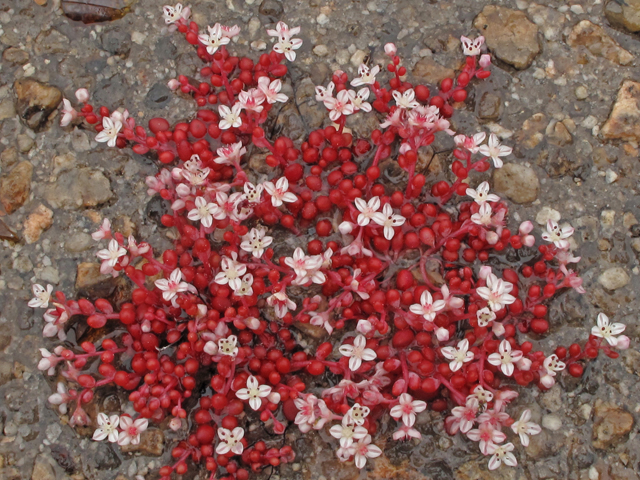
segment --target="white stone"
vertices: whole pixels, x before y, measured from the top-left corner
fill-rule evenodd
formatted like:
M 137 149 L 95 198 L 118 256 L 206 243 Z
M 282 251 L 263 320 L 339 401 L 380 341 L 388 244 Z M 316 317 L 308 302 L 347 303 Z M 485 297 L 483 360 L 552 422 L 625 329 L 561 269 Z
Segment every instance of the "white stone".
M 319 44 L 314 47 L 313 52 L 316 55 L 322 57 L 327 56 L 329 52 L 327 46 L 323 44 Z
M 610 290 L 616 290 L 625 286 L 629 283 L 630 279 L 629 274 L 621 267 L 613 267 L 606 270 L 599 276 L 598 281 L 605 289 Z
M 553 431 L 558 431 L 562 426 L 562 421 L 557 415 L 549 414 L 542 417 L 542 426 L 547 429 Z
M 324 25 L 328 23 L 329 23 L 330 20 L 328 16 L 323 13 L 320 13 L 316 19 L 316 20 L 319 25 Z
M 132 41 L 138 45 L 142 45 L 144 42 L 147 36 L 141 32 L 135 31 L 131 36 Z
M 558 222 L 561 218 L 560 212 L 549 207 L 545 206 L 540 210 L 536 216 L 536 222 L 540 225 L 546 226 L 548 220 L 552 220 Z

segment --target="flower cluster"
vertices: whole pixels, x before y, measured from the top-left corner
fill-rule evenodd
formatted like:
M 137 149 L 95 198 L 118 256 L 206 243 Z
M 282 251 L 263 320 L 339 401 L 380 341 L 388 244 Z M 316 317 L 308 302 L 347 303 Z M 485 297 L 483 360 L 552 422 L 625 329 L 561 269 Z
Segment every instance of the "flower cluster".
M 149 244 L 113 231 L 107 218 L 92 236 L 108 245 L 97 252 L 103 275 L 125 275 L 134 285 L 130 298 L 115 309 L 113 299 L 69 300 L 50 286 L 34 285 L 30 307 L 46 309 L 43 336 L 65 340 L 69 319 L 80 318 L 100 337 L 42 351 L 39 369 L 57 378 L 57 391 L 48 400 L 66 415 L 72 406 L 70 424 L 95 425 L 94 440 L 136 445 L 147 425 L 164 423 L 180 432 L 189 419 L 193 430 L 172 448 L 175 463 L 159 469 L 163 480 L 188 471 L 187 461 L 202 463 L 214 479 L 247 480 L 251 472 L 293 461 L 293 448 L 262 437 L 257 421 L 274 434 L 282 434 L 290 423 L 304 433 L 325 429 L 334 439 L 337 458 L 363 468 L 383 452 L 376 444 L 379 421 L 396 420 L 393 440 L 421 439 L 419 415 L 427 409 L 452 412 L 444 421 L 448 431 L 478 442 L 490 469 L 518 464 L 507 436 L 510 429 L 524 447 L 539 430 L 526 409 L 516 422 L 507 410 L 519 387 L 550 388 L 563 370 L 579 378 L 585 361 L 604 353 L 613 359 L 630 344 L 623 327 L 600 314 L 588 340 L 545 353 L 535 343 L 549 328 L 547 303 L 560 291 L 584 292 L 581 278 L 567 266 L 580 260 L 572 255 L 572 227 L 549 222 L 537 250 L 533 223 L 525 220 L 513 233 L 508 227 L 508 207 L 481 177 L 492 166 L 499 169 L 512 151 L 493 134 L 457 135 L 448 119 L 466 99 L 472 80 L 488 78 L 491 59 L 483 50 L 483 39 L 461 38 L 466 61 L 456 78 L 447 78 L 435 89 L 409 82 L 394 44 L 384 46 L 391 78 L 383 81 L 380 66 L 361 66 L 351 81 L 347 72 L 335 71 L 328 85 L 316 87 L 316 100 L 329 111 L 330 125 L 313 131 L 300 146 L 284 135 L 269 139 L 263 127 L 276 103 L 289 101 L 281 85 L 302 41 L 294 37 L 301 31 L 280 22 L 266 33 L 275 38 L 272 51 L 254 60 L 232 56 L 226 48 L 241 29 L 216 23 L 204 33 L 189 19 L 191 9 L 180 5 L 164 7 L 164 23 L 185 36 L 204 63 L 199 84 L 183 75 L 169 82 L 170 89 L 192 97 L 199 108 L 194 119 L 171 126 L 164 118 L 151 119 L 146 130 L 124 111 L 91 106 L 87 90 L 78 90 L 79 111 L 64 101 L 62 125 L 83 121 L 97 130 L 96 141 L 158 157 L 160 172 L 146 179 L 149 195 L 158 195 L 167 207 L 160 224 L 176 232 L 176 246 L 159 254 Z M 454 136 L 451 171 L 437 181 L 428 177 L 419 156 L 438 134 Z M 91 418 L 86 408 L 112 383 L 128 393 L 130 415 L 108 411 Z M 360 112 L 377 115 L 379 126 L 368 138 L 356 138 L 344 128 L 348 116 Z M 501 252 L 523 250 L 529 262 L 510 267 L 488 260 Z M 392 161 L 407 175 L 398 185 L 385 179 L 382 163 Z M 267 169 L 250 167 L 249 156 L 258 152 Z M 303 337 L 309 334 L 325 340 L 313 349 Z

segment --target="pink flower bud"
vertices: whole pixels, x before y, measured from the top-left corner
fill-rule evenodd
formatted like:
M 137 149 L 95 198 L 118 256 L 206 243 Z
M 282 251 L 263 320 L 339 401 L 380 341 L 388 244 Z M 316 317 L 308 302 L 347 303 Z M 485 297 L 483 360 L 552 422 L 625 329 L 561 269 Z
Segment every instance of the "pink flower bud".
M 169 428 L 174 431 L 178 431 L 181 427 L 182 426 L 182 422 L 180 418 L 176 418 L 174 417 L 169 423 Z
M 346 222 L 342 222 L 339 226 L 339 230 L 341 234 L 346 235 L 350 233 L 353 229 L 354 224 L 344 221 Z
M 493 333 L 498 337 L 502 336 L 505 332 L 505 328 L 502 324 L 498 322 L 494 322 L 492 329 Z
M 368 320 L 362 319 L 358 321 L 357 325 L 356 330 L 364 335 L 365 335 L 373 330 L 373 326 L 371 322 Z
M 257 330 L 260 326 L 260 322 L 257 318 L 253 317 L 251 317 L 244 320 L 245 324 L 249 329 L 253 330 Z
M 486 280 L 487 276 L 492 273 L 492 267 L 488 266 L 485 265 L 480 268 L 479 274 L 479 278 Z
M 544 386 L 544 387 L 548 389 L 552 387 L 555 383 L 555 380 L 553 376 L 547 375 L 545 375 L 540 378 L 540 384 Z
M 141 331 L 147 333 L 151 331 L 151 324 L 149 320 L 144 320 L 141 325 Z
M 389 56 L 395 56 L 397 51 L 395 44 L 391 43 L 387 43 L 384 48 L 385 53 Z
M 523 357 L 518 361 L 515 364 L 519 370 L 525 371 L 529 371 L 531 367 L 532 363 L 532 361 L 525 357 Z
M 617 337 L 617 341 L 616 348 L 622 350 L 628 349 L 630 345 L 630 338 L 625 335 L 621 335 Z
M 277 392 L 271 392 L 273 393 L 269 394 L 267 398 L 270 403 L 278 405 L 277 404 L 281 401 L 281 397 L 279 393 Z
M 520 224 L 519 229 L 519 233 L 522 235 L 526 235 L 530 233 L 533 229 L 534 227 L 532 222 L 530 221 L 525 221 Z
M 212 341 L 208 341 L 203 348 L 204 352 L 210 355 L 216 355 L 218 352 L 218 347 L 217 343 Z
M 400 147 L 399 152 L 400 154 L 404 154 L 411 150 L 411 145 L 410 147 L 409 143 L 402 143 Z
M 167 85 L 170 90 L 174 91 L 180 88 L 180 82 L 176 79 L 171 79 L 168 83 Z
M 499 235 L 495 232 L 490 231 L 486 233 L 486 237 L 487 243 L 491 245 L 495 245 L 499 240 Z
M 535 237 L 531 235 L 528 235 L 523 238 L 522 239 L 523 246 L 524 245 L 528 247 L 533 247 L 535 244 Z
M 448 340 L 450 336 L 448 329 L 446 329 L 441 327 L 436 330 L 436 336 L 439 341 L 443 342 Z
M 75 95 L 78 101 L 82 103 L 86 103 L 89 99 L 89 93 L 87 89 L 85 88 L 81 88 L 77 90 L 76 89 Z
M 486 68 L 490 66 L 491 64 L 491 59 L 490 55 L 486 54 L 482 54 L 479 60 L 479 64 L 482 68 Z

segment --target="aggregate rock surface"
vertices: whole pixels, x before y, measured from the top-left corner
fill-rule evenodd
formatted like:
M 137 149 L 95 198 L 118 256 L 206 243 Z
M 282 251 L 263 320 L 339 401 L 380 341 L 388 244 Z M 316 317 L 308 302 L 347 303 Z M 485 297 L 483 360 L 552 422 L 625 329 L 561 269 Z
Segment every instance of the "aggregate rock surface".
M 631 53 L 624 49 L 609 36 L 602 27 L 596 25 L 588 20 L 583 20 L 575 25 L 567 39 L 567 44 L 573 47 L 584 46 L 594 55 L 603 57 L 619 65 L 628 65 L 633 61 L 634 57 Z
M 523 12 L 497 5 L 487 5 L 474 21 L 474 25 L 485 38 L 486 43 L 490 50 L 501 60 L 519 69 L 524 69 L 530 66 L 540 51 L 537 26 L 529 20 Z
M 366 2 L 308 0 L 300 2 L 230 0 L 224 2 L 188 1 L 201 27 L 218 22 L 243 28 L 231 51 L 254 56 L 272 47 L 264 28 L 273 28 L 278 19 L 302 28 L 303 45 L 282 86 L 294 104 L 270 120 L 269 128 L 299 137 L 329 123 L 325 109 L 315 101 L 314 86 L 328 83 L 333 70 L 341 68 L 353 76 L 364 51 L 372 65 L 386 66 L 384 43 L 395 42 L 412 83 L 420 76 L 434 82 L 464 63 L 459 37 L 485 35 L 487 52 L 495 56 L 489 80 L 471 82 L 468 99 L 456 109 L 451 126 L 460 133 L 493 132 L 514 150 L 495 181 L 490 171 L 470 177 L 472 187 L 485 180 L 500 188 L 511 209 L 506 226 L 514 232 L 522 220 L 536 220 L 538 237 L 548 218 L 574 225 L 575 255 L 583 258 L 574 267 L 584 279 L 585 296 L 567 290 L 549 304 L 553 334 L 548 337 L 521 336 L 549 354 L 558 346 L 585 341 L 601 310 L 615 322 L 625 323 L 633 346 L 614 361 L 603 356 L 587 364 L 583 379 L 559 374 L 557 387 L 547 393 L 525 388 L 509 408 L 516 416 L 527 407 L 544 429 L 525 450 L 509 431 L 507 440 L 515 443 L 519 466 L 490 471 L 476 444 L 442 431 L 443 415 L 433 412 L 416 426 L 425 438 L 410 444 L 387 441 L 396 424 L 386 417 L 373 441 L 383 448 L 383 457 L 368 462 L 367 471 L 360 474 L 351 461 L 344 465 L 335 458 L 336 442 L 325 432 L 301 434 L 289 427 L 285 439 L 297 450 L 296 462 L 255 476 L 256 480 L 453 479 L 638 479 L 640 439 L 637 435 L 640 359 L 638 352 L 640 307 L 640 226 L 631 219 L 640 219 L 639 145 L 640 39 L 630 32 L 640 31 L 640 0 L 550 2 L 467 0 L 440 2 L 371 0 Z M 167 91 L 166 82 L 181 73 L 197 79 L 201 64 L 181 35 L 167 33 L 160 11 L 167 0 L 136 2 L 120 19 L 89 25 L 69 19 L 60 8 L 75 2 L 11 0 L 0 7 L 0 41 L 3 57 L 0 72 L 0 174 L 4 180 L 21 164 L 28 178 L 12 211 L 0 211 L 0 479 L 26 480 L 35 473 L 56 480 L 157 478 L 158 467 L 171 462 L 170 451 L 183 433 L 164 430 L 163 448 L 125 453 L 118 447 L 80 435 L 45 400 L 56 384 L 37 370 L 40 347 L 52 349 L 58 343 L 42 337 L 42 311 L 27 308 L 32 282 L 51 283 L 69 296 L 121 298 L 122 280 L 100 275 L 95 253 L 106 245 L 90 238 L 104 218 L 130 218 L 118 225 L 161 250 L 172 245 L 170 231 L 158 225 L 167 205 L 146 195 L 145 177 L 156 172 L 155 160 L 95 143 L 93 131 L 59 126 L 59 94 L 73 100 L 77 87 L 87 87 L 98 105 L 126 108 L 142 125 L 155 116 L 166 116 L 171 123 L 192 119 L 195 109 L 189 98 Z M 428 175 L 428 185 L 449 178 L 453 144 L 445 134 L 420 155 L 420 171 Z M 52 222 L 33 243 L 27 243 L 29 218 L 41 205 L 53 212 Z M 252 175 L 272 176 L 261 151 L 253 151 L 249 164 Z M 355 131 L 367 132 L 384 118 L 354 116 L 348 120 Z M 30 93 L 19 103 L 16 85 L 37 83 L 38 99 L 29 110 Z M 396 179 L 394 156 L 386 161 L 388 177 Z M 602 284 L 602 275 L 612 269 L 625 272 Z M 606 38 L 634 57 L 629 64 L 618 65 L 628 57 Z M 508 255 L 496 266 L 511 265 Z M 272 446 L 279 447 L 283 439 L 274 437 Z M 611 406 L 596 408 L 598 399 Z M 189 471 L 192 479 L 204 472 Z
M 640 140 L 640 83 L 632 80 L 625 80 L 622 84 L 618 92 L 611 114 L 602 128 L 602 136 L 607 139 L 630 140 L 636 141 Z

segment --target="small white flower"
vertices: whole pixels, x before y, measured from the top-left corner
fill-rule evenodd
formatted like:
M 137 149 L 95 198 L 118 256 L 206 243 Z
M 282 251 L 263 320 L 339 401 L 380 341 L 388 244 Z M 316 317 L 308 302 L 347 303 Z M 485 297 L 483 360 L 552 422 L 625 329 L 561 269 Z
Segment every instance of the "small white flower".
M 98 413 L 97 420 L 99 426 L 94 433 L 92 439 L 96 441 L 101 441 L 108 437 L 109 442 L 114 443 L 118 442 L 119 433 L 117 428 L 119 424 L 120 419 L 118 415 L 107 416 L 105 413 Z
M 260 202 L 262 193 L 264 189 L 263 185 L 259 184 L 254 186 L 251 182 L 245 182 L 243 187 L 246 200 L 251 204 L 255 204 Z
M 413 400 L 412 396 L 406 393 L 400 395 L 398 400 L 399 404 L 390 409 L 390 415 L 397 420 L 401 418 L 405 426 L 410 427 L 414 425 L 416 418 L 416 414 L 425 410 L 427 405 L 426 402 L 418 400 Z
M 479 147 L 479 151 L 481 154 L 491 158 L 493 161 L 495 168 L 500 168 L 504 165 L 500 157 L 508 156 L 512 153 L 512 149 L 513 148 L 501 145 L 496 135 L 492 133 L 489 137 L 488 143 Z
M 461 41 L 464 55 L 469 56 L 478 56 L 481 52 L 481 48 L 484 43 L 484 37 L 480 36 L 473 40 L 470 39 L 462 35 L 460 39 Z
M 253 281 L 253 274 L 247 274 L 242 277 L 240 286 L 238 289 L 234 290 L 234 294 L 238 296 L 248 296 L 253 295 L 253 291 L 252 287 Z
M 574 233 L 574 229 L 570 225 L 566 225 L 561 228 L 559 226 L 555 221 L 548 219 L 547 224 L 547 232 L 542 233 L 542 238 L 546 241 L 553 242 L 556 247 L 561 249 L 565 249 L 569 248 L 569 243 L 566 239 L 570 237 Z
M 515 370 L 514 363 L 518 361 L 523 357 L 523 353 L 518 350 L 512 350 L 510 343 L 506 340 L 503 340 L 499 346 L 499 352 L 489 355 L 487 359 L 490 364 L 500 367 L 503 373 L 507 376 L 511 376 Z
M 485 287 L 479 287 L 475 290 L 481 297 L 487 301 L 490 308 L 495 312 L 499 311 L 505 306 L 515 302 L 516 298 L 509 294 L 513 288 L 512 284 L 501 279 L 498 279 L 496 275 L 492 273 L 487 275 Z
M 322 86 L 316 86 L 315 89 L 316 94 L 315 99 L 318 102 L 323 102 L 327 99 L 333 97 L 333 91 L 336 85 L 331 81 L 326 88 Z
M 500 201 L 500 197 L 494 194 L 489 194 L 489 190 L 490 188 L 489 183 L 485 181 L 480 184 L 477 188 L 477 190 L 471 189 L 470 188 L 466 190 L 466 194 L 474 199 L 474 201 L 480 205 L 482 205 L 486 202 L 496 202 Z
M 218 341 L 218 353 L 222 355 L 230 356 L 235 357 L 239 350 L 237 346 L 237 337 L 234 335 L 230 335 L 229 337 L 220 339 Z
M 485 327 L 489 325 L 496 318 L 496 314 L 492 310 L 487 307 L 485 307 L 477 311 L 477 319 L 479 327 Z
M 443 300 L 436 300 L 434 303 L 431 293 L 426 289 L 421 295 L 420 300 L 420 304 L 414 304 L 410 306 L 410 311 L 415 314 L 423 316 L 427 322 L 431 322 L 435 319 L 437 312 L 444 309 L 446 305 Z
M 351 102 L 351 98 L 347 90 L 341 90 L 336 96 L 336 98 L 330 97 L 326 98 L 323 102 L 325 106 L 329 111 L 329 116 L 331 120 L 335 122 L 342 116 L 347 116 L 354 113 L 354 106 Z
M 115 147 L 118 134 L 122 127 L 122 123 L 116 119 L 115 123 L 110 117 L 104 116 L 102 122 L 103 130 L 99 132 L 95 138 L 96 142 L 107 142 L 108 147 Z
M 523 411 L 519 420 L 511 425 L 512 431 L 520 436 L 521 444 L 526 448 L 529 444 L 529 439 L 528 435 L 536 435 L 540 433 L 541 429 L 539 425 L 533 422 L 530 422 L 531 416 L 531 411 L 527 409 Z
M 208 203 L 204 197 L 197 197 L 194 202 L 196 207 L 188 212 L 187 218 L 193 221 L 200 221 L 205 228 L 211 227 L 214 219 L 220 220 L 226 216 L 219 206 L 214 203 Z
M 166 5 L 163 8 L 163 14 L 165 22 L 168 25 L 172 24 L 178 21 L 183 18 L 184 18 L 185 12 L 183 12 L 183 6 L 180 2 L 174 6 Z M 188 6 L 185 10 L 186 11 L 186 15 L 188 18 Z
M 348 449 L 353 444 L 354 440 L 359 440 L 368 435 L 368 431 L 363 427 L 350 422 L 348 417 L 344 416 L 341 423 L 333 426 L 330 429 L 330 433 L 334 438 L 338 439 L 342 448 Z
M 481 385 L 477 385 L 472 392 L 472 395 L 477 398 L 480 403 L 485 404 L 492 401 L 494 396 L 492 392 L 488 390 L 485 390 Z
M 218 48 L 229 43 L 230 39 L 223 34 L 222 26 L 217 22 L 213 27 L 209 26 L 207 28 L 210 34 L 202 34 L 197 37 L 200 43 L 205 46 L 208 53 L 212 56 L 218 49 Z
M 111 233 L 111 226 L 110 222 L 108 218 L 103 218 L 103 222 L 98 230 L 91 235 L 93 240 L 97 241 L 106 238 L 110 237 Z
M 119 425 L 122 430 L 119 434 L 118 440 L 118 444 L 122 446 L 129 445 L 129 444 L 136 445 L 140 443 L 140 434 L 148 428 L 148 420 L 145 418 L 139 418 L 135 421 L 130 417 L 124 415 L 120 417 Z
M 284 103 L 288 101 L 288 96 L 280 92 L 282 85 L 280 80 L 278 79 L 271 81 L 269 77 L 265 76 L 259 78 L 258 83 L 258 88 L 261 90 L 269 104 L 273 104 L 277 102 Z
M 220 264 L 221 270 L 215 277 L 214 281 L 220 285 L 224 285 L 229 284 L 229 287 L 235 291 L 241 287 L 241 278 L 246 272 L 246 265 L 236 261 L 237 259 L 237 252 L 231 252 L 232 257 L 223 256 Z
M 415 108 L 421 106 L 415 99 L 415 93 L 413 89 L 407 89 L 402 95 L 399 91 L 395 90 L 392 93 L 398 107 L 402 109 L 410 109 Z
M 420 432 L 413 428 L 403 425 L 400 429 L 393 433 L 393 439 L 397 441 L 406 440 L 413 438 L 419 439 L 422 438 Z
M 365 112 L 370 112 L 372 108 L 371 104 L 367 100 L 370 94 L 369 88 L 361 88 L 357 93 L 352 90 L 348 90 L 349 95 L 351 103 L 353 106 L 354 113 L 361 110 Z
M 366 435 L 350 448 L 354 453 L 354 459 L 356 467 L 360 469 L 364 468 L 366 464 L 367 458 L 376 458 L 382 454 L 382 450 L 375 445 L 371 444 L 372 439 L 370 435 Z
M 284 290 L 273 294 L 267 298 L 267 304 L 273 307 L 277 316 L 282 319 L 287 314 L 289 310 L 296 310 L 296 303 L 289 299 L 289 298 Z
M 275 185 L 270 181 L 263 184 L 265 190 L 271 197 L 271 202 L 274 207 L 280 207 L 284 202 L 291 203 L 297 200 L 296 194 L 288 192 L 289 187 L 289 183 L 286 177 L 282 177 L 276 181 Z
M 289 29 L 286 23 L 279 21 L 275 30 L 267 30 L 267 34 L 270 36 L 279 37 L 273 47 L 273 51 L 284 55 L 288 60 L 293 62 L 297 56 L 294 50 L 297 50 L 302 45 L 303 41 L 292 37 L 300 32 L 300 27 L 296 27 Z
M 469 395 L 466 400 L 465 406 L 459 406 L 452 409 L 450 420 L 452 434 L 459 430 L 461 433 L 465 434 L 472 429 L 479 410 L 479 402 L 477 397 L 473 395 Z
M 216 151 L 218 158 L 213 159 L 215 163 L 226 165 L 232 165 L 239 164 L 242 156 L 246 153 L 246 149 L 241 142 L 237 142 L 228 146 L 219 148 Z
M 119 258 L 127 254 L 127 250 L 119 245 L 116 239 L 111 239 L 107 249 L 104 249 L 97 252 L 96 256 L 106 262 L 110 267 L 114 267 L 118 262 Z
M 63 382 L 58 382 L 57 387 L 57 392 L 49 396 L 48 400 L 50 404 L 57 405 L 60 413 L 65 414 L 67 413 L 67 404 L 72 398 L 68 395 L 68 391 L 66 387 Z
M 361 198 L 355 198 L 354 202 L 356 207 L 361 213 L 358 215 L 357 220 L 358 225 L 365 226 L 369 224 L 375 213 L 379 210 L 380 204 L 380 200 L 378 196 L 374 196 L 368 201 L 370 202 L 366 202 Z
M 348 411 L 345 415 L 349 420 L 354 422 L 355 424 L 360 426 L 364 424 L 366 417 L 370 414 L 370 409 L 357 403 L 355 403 Z
M 393 213 L 393 209 L 389 203 L 384 205 L 382 212 L 374 213 L 371 218 L 377 224 L 384 227 L 384 237 L 388 240 L 390 240 L 394 237 L 395 233 L 394 227 L 402 226 L 406 220 L 403 216 Z
M 193 289 L 194 287 L 187 283 L 182 281 L 182 274 L 179 268 L 176 268 L 170 275 L 170 279 L 160 279 L 155 281 L 155 285 L 163 292 L 163 298 L 167 301 L 171 301 L 179 293 Z
M 495 470 L 503 463 L 506 465 L 514 467 L 517 466 L 517 460 L 513 453 L 511 453 L 515 448 L 513 444 L 509 443 L 502 445 L 497 445 L 492 442 L 490 442 L 487 449 L 488 454 L 492 455 L 489 461 L 488 466 L 489 470 Z
M 441 348 L 442 355 L 451 361 L 449 364 L 451 371 L 454 372 L 462 368 L 463 364 L 473 360 L 474 356 L 474 353 L 469 351 L 469 342 L 466 338 L 457 343 L 457 348 L 451 347 L 445 347 Z
M 271 392 L 272 388 L 266 385 L 260 385 L 255 376 L 249 376 L 247 380 L 247 388 L 239 389 L 236 393 L 237 397 L 242 400 L 248 400 L 251 408 L 256 411 L 261 407 L 262 403 L 261 399 L 269 396 Z
M 351 85 L 355 87 L 363 85 L 372 85 L 376 82 L 375 78 L 380 71 L 380 67 L 377 65 L 370 69 L 364 64 L 361 64 L 358 70 L 359 77 L 352 80 Z
M 493 212 L 491 206 L 487 203 L 482 203 L 480 206 L 479 211 L 471 216 L 471 221 L 476 224 L 487 227 L 487 226 L 491 225 L 492 221 L 492 216 Z
M 339 350 L 342 355 L 349 358 L 349 367 L 351 371 L 357 371 L 361 366 L 363 361 L 373 361 L 377 356 L 375 351 L 366 347 L 366 338 L 362 335 L 356 335 L 353 345 L 343 345 L 339 347 Z
M 626 326 L 620 323 L 616 323 L 610 324 L 609 319 L 604 313 L 599 313 L 597 319 L 597 326 L 592 327 L 591 334 L 594 336 L 605 339 L 611 346 L 615 347 L 618 343 L 618 338 L 615 336 L 621 334 L 625 330 Z
M 71 105 L 70 101 L 63 97 L 63 104 L 62 117 L 60 123 L 60 127 L 64 127 L 68 125 L 77 118 L 77 112 Z
M 231 452 L 236 455 L 241 455 L 244 450 L 244 447 L 241 441 L 244 436 L 244 430 L 240 427 L 236 427 L 231 431 L 224 428 L 218 428 L 218 435 L 221 441 L 216 448 L 216 453 L 223 455 Z
M 244 110 L 251 111 L 258 113 L 260 112 L 265 108 L 261 105 L 265 102 L 265 97 L 262 91 L 259 89 L 252 88 L 247 91 L 241 91 L 238 95 L 238 101 Z
M 32 290 L 34 297 L 28 302 L 28 306 L 32 308 L 47 308 L 50 300 L 51 300 L 51 295 L 53 288 L 51 285 L 47 285 L 47 289 L 38 284 L 32 284 Z
M 218 109 L 221 119 L 219 123 L 219 128 L 223 130 L 228 129 L 232 127 L 240 127 L 242 124 L 242 120 L 240 114 L 242 110 L 242 106 L 238 103 L 235 103 L 231 109 L 225 105 L 219 105 Z
M 266 236 L 267 228 L 252 228 L 243 238 L 240 248 L 245 251 L 252 254 L 254 257 L 259 258 L 263 255 L 265 249 L 273 243 L 273 237 Z

